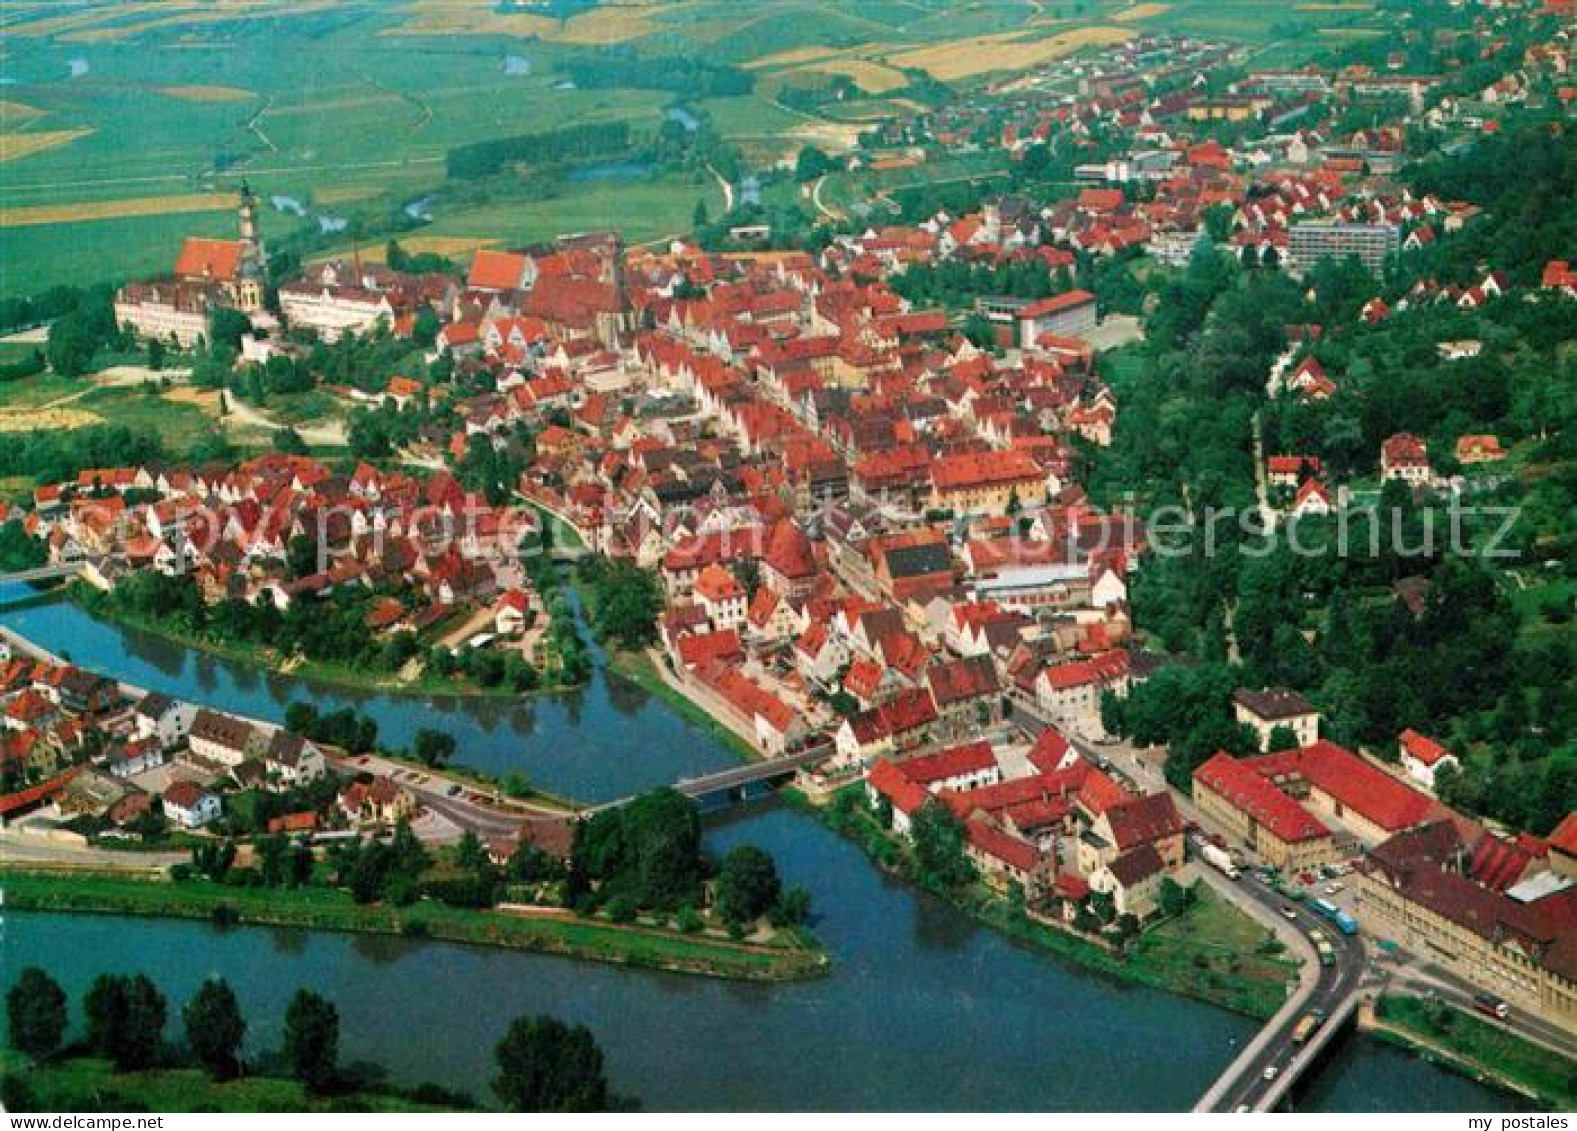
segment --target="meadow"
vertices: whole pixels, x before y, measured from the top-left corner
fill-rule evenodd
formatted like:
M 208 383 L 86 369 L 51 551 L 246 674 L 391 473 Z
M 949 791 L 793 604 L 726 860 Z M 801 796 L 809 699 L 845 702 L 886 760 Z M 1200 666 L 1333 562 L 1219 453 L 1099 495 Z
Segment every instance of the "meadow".
M 246 177 L 265 199 L 285 196 L 310 214 L 265 210 L 264 233 L 277 239 L 330 218 L 360 217 L 375 226 L 444 181 L 443 156 L 452 145 L 592 121 L 627 120 L 639 131 L 655 129 L 667 107 L 680 100 L 701 108 L 754 166 L 790 158 L 801 144 L 848 147 L 863 121 L 905 108 L 903 91 L 920 71 L 964 86 L 1143 31 L 1229 35 L 1275 48 L 1273 29 L 1290 21 L 1318 29 L 1348 29 L 1372 17 L 1366 0 L 1294 8 L 1261 0 L 1045 0 L 985 0 L 965 6 L 941 0 L 778 0 L 745 6 L 729 0 L 620 0 L 562 20 L 502 9 L 490 0 L 231 0 L 205 7 L 162 0 L 79 7 L 34 0 L 7 5 L 6 83 L 0 103 L 0 295 L 34 292 L 55 283 L 119 279 L 168 268 L 182 234 L 227 234 L 232 222 L 224 203 Z M 429 240 L 509 240 L 617 225 L 643 240 L 684 229 L 700 192 L 685 184 L 636 182 L 573 192 L 522 210 L 491 204 L 437 219 Z M 578 89 L 564 80 L 566 64 L 609 50 L 748 67 L 756 82 L 752 93 L 696 100 L 645 88 Z M 878 99 L 840 104 L 821 115 L 791 109 L 778 98 L 785 86 L 823 86 L 848 79 Z

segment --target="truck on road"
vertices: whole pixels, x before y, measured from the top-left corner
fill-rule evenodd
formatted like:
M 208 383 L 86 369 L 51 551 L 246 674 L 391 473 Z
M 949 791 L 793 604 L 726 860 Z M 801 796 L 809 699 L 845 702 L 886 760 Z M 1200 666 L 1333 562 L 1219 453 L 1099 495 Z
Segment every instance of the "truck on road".
M 1216 845 L 1205 842 L 1200 850 L 1200 855 L 1205 861 L 1219 870 L 1230 879 L 1237 880 L 1241 873 L 1226 850 Z
M 1292 1033 L 1291 1038 L 1293 1044 L 1301 1046 L 1310 1038 L 1323 1021 L 1324 1017 L 1322 1011 L 1314 1010 L 1306 1014 L 1299 1020 Z

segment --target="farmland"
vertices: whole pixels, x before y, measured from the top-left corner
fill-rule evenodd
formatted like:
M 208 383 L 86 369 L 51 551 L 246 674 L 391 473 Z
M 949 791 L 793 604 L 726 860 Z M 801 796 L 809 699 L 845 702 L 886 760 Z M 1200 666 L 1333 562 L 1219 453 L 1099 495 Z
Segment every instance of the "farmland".
M 855 4 L 842 0 L 796 0 L 742 9 L 723 0 L 660 0 L 602 4 L 566 19 L 505 10 L 487 0 L 294 0 L 228 0 L 202 8 L 160 0 L 70 9 L 39 1 L 7 5 L 6 91 L 0 109 L 0 295 L 35 292 L 52 284 L 121 278 L 167 267 L 180 235 L 228 232 L 226 202 L 244 177 L 277 206 L 263 215 L 265 233 L 275 241 L 345 220 L 382 232 L 405 205 L 444 184 L 444 155 L 452 146 L 588 122 L 627 120 L 638 137 L 651 136 L 679 95 L 670 89 L 602 84 L 582 89 L 564 77 L 572 66 L 610 57 L 690 59 L 746 68 L 753 90 L 684 98 L 755 168 L 789 158 L 804 144 L 845 149 L 865 122 L 917 108 L 905 93 L 918 75 L 966 85 L 1148 31 L 1231 35 L 1274 48 L 1276 26 L 1289 22 L 1324 32 L 1361 31 L 1374 15 L 1362 0 L 1288 7 L 1257 0 L 1087 0 L 1079 5 L 986 3 L 962 7 L 936 0 Z M 618 224 L 640 240 L 683 230 L 698 199 L 720 204 L 714 190 L 667 175 L 612 184 L 574 185 L 543 200 L 450 202 L 421 237 L 463 247 Z M 821 87 L 851 81 L 864 97 L 813 114 L 790 109 L 779 98 L 786 87 Z

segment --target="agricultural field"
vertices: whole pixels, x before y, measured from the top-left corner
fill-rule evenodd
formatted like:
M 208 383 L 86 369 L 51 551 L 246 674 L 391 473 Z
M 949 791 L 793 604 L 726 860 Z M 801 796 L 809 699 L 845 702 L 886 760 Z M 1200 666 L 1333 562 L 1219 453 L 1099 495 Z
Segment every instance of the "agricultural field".
M 166 268 L 182 235 L 228 233 L 228 203 L 245 177 L 265 200 L 264 235 L 276 240 L 354 219 L 375 230 L 444 182 L 444 153 L 455 145 L 586 122 L 620 120 L 652 132 L 679 96 L 670 90 L 630 87 L 579 89 L 565 79 L 567 65 L 616 51 L 639 57 L 686 57 L 747 68 L 756 81 L 753 92 L 692 102 L 753 166 L 790 159 L 802 144 L 844 150 L 870 121 L 917 108 L 904 91 L 925 73 L 961 87 L 1150 30 L 1229 35 L 1275 47 L 1273 29 L 1289 22 L 1338 35 L 1359 31 L 1373 18 L 1368 0 L 1282 6 L 1259 0 L 1045 0 L 985 0 L 965 6 L 941 0 L 792 0 L 747 7 L 728 0 L 619 0 L 561 19 L 478 0 L 131 0 L 113 5 L 70 6 L 36 0 L 6 5 L 5 88 L 0 102 L 0 295 L 31 293 L 56 283 L 120 279 Z M 552 223 L 580 229 L 618 224 L 644 240 L 682 229 L 701 193 L 688 186 L 634 181 L 579 191 L 580 207 L 554 198 L 520 212 L 495 203 L 461 204 L 416 238 L 469 243 L 553 234 Z M 868 95 L 814 114 L 788 108 L 778 97 L 786 86 L 824 87 L 847 79 Z

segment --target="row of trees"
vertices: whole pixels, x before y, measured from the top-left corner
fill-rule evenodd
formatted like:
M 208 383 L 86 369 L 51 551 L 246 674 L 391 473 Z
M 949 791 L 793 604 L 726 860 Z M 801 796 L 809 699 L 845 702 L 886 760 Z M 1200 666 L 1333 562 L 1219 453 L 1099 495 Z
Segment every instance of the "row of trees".
M 180 1062 L 181 1057 L 166 1045 L 164 1034 L 169 1012 L 166 998 L 146 974 L 99 974 L 81 999 L 86 1031 L 81 1051 L 109 1060 L 119 1072 L 138 1071 Z M 244 1071 L 242 1052 L 247 1026 L 234 992 L 223 978 L 207 979 L 181 1009 L 186 1051 L 216 1080 L 234 1079 Z M 327 1091 L 336 1083 L 338 1068 L 338 1015 L 332 1003 L 303 988 L 294 995 L 286 1012 L 282 1041 L 283 1058 L 291 1075 L 315 1092 Z M 6 998 L 10 1045 L 36 1061 L 61 1053 L 68 1025 L 68 997 L 61 987 L 43 968 L 31 967 L 22 970 Z
M 499 138 L 462 145 L 449 149 L 446 155 L 446 173 L 451 179 L 472 180 L 492 176 L 517 163 L 550 164 L 620 155 L 628 150 L 630 142 L 629 123 L 622 121 L 584 123 L 540 133 Z
M 224 978 L 207 978 L 180 1009 L 184 1048 L 170 1049 L 164 1037 L 170 1011 L 164 995 L 146 975 L 99 974 L 81 1001 L 86 1029 L 82 1045 L 67 1049 L 68 1001 L 65 991 L 44 969 L 34 966 L 22 970 L 6 998 L 9 1041 L 14 1049 L 35 1061 L 79 1052 L 108 1059 L 122 1073 L 195 1062 L 216 1081 L 232 1080 L 246 1073 L 244 1047 L 249 1026 L 235 992 Z M 592 1112 L 633 1107 L 633 1101 L 613 1093 L 607 1080 L 603 1052 L 588 1029 L 547 1016 L 523 1016 L 513 1021 L 495 1048 L 494 1094 L 512 1111 Z M 340 1063 L 340 1016 L 333 1002 L 303 987 L 292 996 L 286 1009 L 277 1060 L 287 1074 L 315 1095 L 331 1094 L 353 1085 Z M 23 1078 L 7 1076 L 5 1102 L 9 1110 L 37 1110 Z M 464 1099 L 429 1086 L 415 1094 Z

